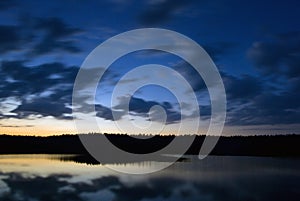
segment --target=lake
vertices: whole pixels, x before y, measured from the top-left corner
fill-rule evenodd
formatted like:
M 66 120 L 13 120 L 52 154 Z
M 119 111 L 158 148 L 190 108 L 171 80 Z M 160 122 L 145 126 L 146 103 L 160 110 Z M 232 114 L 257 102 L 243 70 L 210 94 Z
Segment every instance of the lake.
M 155 173 L 143 175 L 134 175 L 119 173 L 107 167 L 109 165 L 130 168 L 150 168 L 159 165 L 164 161 L 143 161 L 132 163 L 106 164 L 106 165 L 87 163 L 75 160 L 76 156 L 70 155 L 0 155 L 0 201 L 7 201 L 131 201 L 159 201 L 163 200 L 174 201 L 184 200 L 189 201 L 212 201 L 217 200 L 228 201 L 289 200 L 300 200 L 300 160 L 296 158 L 249 157 L 219 156 L 211 156 L 201 160 L 194 156 L 187 156 L 187 160 L 182 160 L 163 170 Z

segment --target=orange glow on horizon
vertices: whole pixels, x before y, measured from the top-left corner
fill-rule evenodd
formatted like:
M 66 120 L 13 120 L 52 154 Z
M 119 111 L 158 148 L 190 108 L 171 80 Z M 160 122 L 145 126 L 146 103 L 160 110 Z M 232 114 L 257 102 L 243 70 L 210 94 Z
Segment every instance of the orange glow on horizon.
M 59 129 L 51 129 L 36 127 L 2 127 L 0 130 L 0 134 L 19 135 L 25 135 L 44 136 L 56 135 L 69 134 L 76 134 L 77 132 L 76 130 L 66 129 L 65 130 Z

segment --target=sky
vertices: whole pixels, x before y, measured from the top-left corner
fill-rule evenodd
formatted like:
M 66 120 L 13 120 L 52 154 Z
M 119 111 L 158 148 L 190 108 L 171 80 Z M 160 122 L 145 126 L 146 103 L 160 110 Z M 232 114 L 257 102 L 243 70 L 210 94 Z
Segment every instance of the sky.
M 194 123 L 194 113 L 200 110 L 200 125 L 197 134 L 205 134 L 209 125 L 211 113 L 211 100 L 204 81 L 184 59 L 169 53 L 155 50 L 143 50 L 130 53 L 118 59 L 110 66 L 97 86 L 93 103 L 82 100 L 82 107 L 94 105 L 95 113 L 83 112 L 79 114 L 72 114 L 72 93 L 76 76 L 82 64 L 91 51 L 108 39 L 123 32 L 142 28 L 160 28 L 175 31 L 190 38 L 202 46 L 216 64 L 225 87 L 227 102 L 227 115 L 223 135 L 283 134 L 300 133 L 300 22 L 300 2 L 296 0 L 278 1 L 249 1 L 227 0 L 203 1 L 189 0 L 185 1 L 175 0 L 147 0 L 143 1 L 121 0 L 85 1 L 81 0 L 41 1 L 1 0 L 0 8 L 0 133 L 5 134 L 32 135 L 44 135 L 78 133 L 73 120 L 88 117 L 96 118 L 99 129 L 93 129 L 87 122 L 83 127 L 85 132 L 125 133 L 115 124 L 122 123 L 129 128 L 124 118 L 139 126 L 125 129 L 129 133 L 160 133 L 159 128 L 164 127 L 162 134 L 176 134 L 180 122 L 185 126 L 180 134 L 191 134 Z M 138 84 L 147 78 L 151 72 L 156 79 L 168 83 L 172 82 L 173 76 L 159 71 L 152 72 L 153 64 L 165 65 L 168 69 L 177 71 L 188 82 L 199 104 L 199 108 L 192 107 L 189 101 L 190 93 L 179 84 L 174 83 L 172 91 L 156 85 L 144 86 L 131 95 L 128 115 L 122 109 L 122 97 L 112 102 L 112 94 L 117 82 L 124 91 L 133 83 Z M 149 65 L 150 72 L 145 71 L 136 74 L 131 78 L 118 83 L 124 75 L 142 65 Z M 151 110 L 158 105 L 166 115 L 165 124 L 161 125 L 159 112 Z M 149 120 L 152 113 L 154 116 L 152 125 Z M 174 92 L 179 94 L 179 99 L 174 96 Z M 118 114 L 116 118 L 112 115 L 113 111 Z M 106 59 L 100 55 L 99 60 Z

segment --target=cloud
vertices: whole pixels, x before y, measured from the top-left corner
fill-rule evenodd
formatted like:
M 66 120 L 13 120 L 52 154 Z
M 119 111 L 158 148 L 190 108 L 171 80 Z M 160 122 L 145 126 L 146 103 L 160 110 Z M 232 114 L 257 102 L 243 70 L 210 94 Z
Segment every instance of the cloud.
M 17 117 L 21 118 L 25 118 L 30 116 L 31 115 L 40 115 L 45 117 L 47 116 L 51 116 L 60 119 L 70 119 L 70 116 L 69 116 L 72 112 L 71 108 L 70 108 L 63 104 L 59 102 L 52 101 L 48 99 L 44 98 L 38 99 L 40 98 L 37 98 L 32 101 L 22 101 L 21 105 L 20 105 L 15 109 L 10 112 L 17 114 Z
M 0 74 L 3 79 L 0 86 L 0 98 L 15 96 L 23 98 L 27 96 L 53 90 L 64 91 L 69 90 L 72 88 L 77 72 L 79 68 L 74 66 L 65 66 L 64 64 L 56 62 L 43 64 L 34 66 L 30 66 L 26 65 L 24 61 L 3 61 L 0 68 L 1 70 Z M 62 89 L 62 85 L 65 87 Z
M 286 124 L 296 124 L 300 123 L 300 97 L 299 93 L 300 85 L 300 36 L 300 32 L 290 32 L 285 34 L 280 34 L 270 40 L 253 43 L 252 47 L 248 50 L 247 55 L 261 74 L 255 77 L 248 75 L 237 77 L 225 74 L 223 78 L 226 89 L 230 111 L 228 111 L 227 124 L 234 125 L 263 125 Z
M 57 53 L 57 51 L 61 51 L 69 53 L 77 53 L 82 51 L 76 43 L 74 38 L 77 34 L 82 32 L 83 30 L 69 26 L 62 19 L 58 18 L 36 18 L 29 16 L 21 16 L 19 21 L 13 25 L 0 25 L 0 53 L 6 53 L 14 51 L 19 51 L 17 52 L 22 53 L 25 58 L 43 55 L 51 53 Z M 0 11 L 1 9 L 1 2 L 0 4 Z
M 227 99 L 231 100 L 235 99 L 244 100 L 249 100 L 249 98 L 253 98 L 261 93 L 263 89 L 263 85 L 261 80 L 260 79 L 260 78 L 249 75 L 242 75 L 239 77 L 228 74 L 221 71 L 220 73 L 225 87 L 227 98 Z M 204 81 L 197 71 L 192 68 L 188 66 L 185 67 L 184 65 L 188 65 L 190 64 L 185 64 L 183 65 L 181 64 L 175 67 L 183 76 L 184 76 L 186 80 L 188 80 L 191 85 L 193 89 L 193 93 L 200 94 L 207 91 L 207 87 Z
M 218 42 L 206 44 L 202 46 L 204 49 L 214 61 L 215 62 L 219 60 L 220 58 L 221 57 L 229 53 L 236 47 L 236 43 L 224 41 L 219 41 L 221 42 Z
M 18 28 L 17 26 L 1 25 L 0 26 L 0 53 L 5 53 L 13 50 L 17 50 L 20 47 L 22 39 L 20 35 L 18 33 Z
M 223 80 L 226 92 L 228 108 L 226 124 L 231 125 L 258 125 L 289 124 L 293 124 L 300 123 L 300 97 L 299 93 L 300 85 L 300 78 L 287 77 L 288 81 L 282 82 L 285 83 L 284 88 L 280 87 L 279 89 L 271 87 L 275 81 L 267 79 L 260 75 L 255 76 L 249 75 L 234 76 L 227 73 L 221 72 L 220 73 Z M 196 93 L 201 100 L 203 98 L 199 95 L 207 93 L 207 88 L 203 80 L 191 66 L 184 62 L 182 62 L 175 65 L 174 69 L 181 73 L 191 85 L 193 89 L 192 93 Z M 205 119 L 209 118 L 211 110 L 210 105 L 200 105 L 200 111 L 201 117 Z M 197 115 L 199 114 L 193 114 L 190 116 Z M 207 99 L 209 99 L 207 94 Z
M 34 125 L 8 125 L 0 124 L 0 127 L 13 128 L 19 128 L 30 127 L 34 127 Z
M 153 106 L 159 106 L 165 110 L 167 116 L 166 120 L 166 124 L 171 124 L 178 123 L 181 119 L 181 113 L 174 108 L 173 107 L 171 103 L 167 102 L 159 103 L 161 102 L 153 101 L 148 101 L 141 98 L 133 97 L 131 97 L 129 104 L 129 111 L 131 115 L 133 115 L 148 118 L 148 114 Z M 124 100 L 120 99 L 120 103 L 112 108 L 115 110 L 120 111 L 124 113 L 124 108 L 127 106 L 123 104 Z M 155 113 L 159 112 L 155 110 L 153 110 L 154 114 L 150 115 L 152 116 L 154 121 L 159 121 L 162 119 L 158 117 L 157 117 Z
M 163 0 L 159 1 L 152 1 L 152 3 L 147 5 L 147 9 L 139 16 L 139 21 L 144 25 L 148 25 L 146 26 L 159 24 L 161 23 L 168 20 L 170 18 L 177 12 L 178 12 L 187 6 L 193 1 L 190 0 L 186 1 L 176 0 Z
M 78 178 L 78 175 L 56 174 L 45 176 L 22 174 L 24 173 L 0 173 L 2 191 L 0 195 L 1 200 L 8 200 L 13 201 L 20 200 L 20 196 L 24 200 L 49 200 L 53 201 L 68 200 L 78 201 L 89 200 L 106 200 L 104 196 L 104 191 L 109 194 L 113 201 L 171 200 L 184 200 L 195 201 L 200 199 L 206 201 L 219 200 L 230 201 L 255 200 L 258 196 L 262 200 L 285 200 L 288 196 L 290 200 L 298 200 L 296 188 L 297 184 L 296 167 L 290 171 L 290 168 L 286 169 L 290 163 L 279 167 L 275 169 L 263 159 L 254 159 L 245 164 L 239 164 L 240 160 L 233 160 L 228 164 L 218 160 L 208 159 L 208 164 L 213 164 L 213 166 L 204 165 L 196 162 L 165 171 L 158 175 L 153 175 L 142 177 L 131 177 L 127 179 L 121 176 L 109 175 L 95 178 L 89 183 L 80 181 L 74 182 L 68 182 L 68 179 Z M 262 162 L 257 168 L 258 173 L 254 173 L 244 174 L 248 169 L 249 164 L 255 161 Z M 175 174 L 181 172 L 181 170 L 189 171 L 188 174 Z M 266 167 L 272 167 L 271 169 L 267 169 L 267 174 L 261 175 L 261 171 L 266 172 Z M 278 171 L 285 171 L 278 178 Z M 282 179 L 289 181 L 282 186 Z M 282 160 L 276 160 L 271 164 L 276 164 Z M 280 189 L 280 191 L 274 191 L 274 189 Z
M 300 79 L 293 79 L 293 82 L 288 81 L 284 88 L 278 88 L 280 89 L 269 87 L 276 81 L 267 80 L 263 79 L 263 77 L 256 77 L 248 75 L 237 77 L 226 74 L 223 77 L 228 101 L 227 125 L 259 125 L 290 124 L 300 123 L 300 97 L 299 93 Z
M 191 86 L 193 90 L 193 93 L 203 92 L 207 90 L 207 87 L 204 81 L 201 76 L 190 64 L 183 60 L 181 60 L 172 66 L 172 68 L 181 74 L 188 81 Z M 204 49 L 214 61 L 214 62 L 218 61 L 221 57 L 229 53 L 235 46 L 235 44 L 230 42 L 217 42 L 219 43 L 215 43 L 204 45 L 203 47 Z M 220 73 L 223 79 L 226 77 L 230 76 L 224 73 L 225 72 L 220 71 Z M 231 77 L 227 79 L 234 79 L 233 75 Z
M 227 124 L 234 125 L 257 125 L 266 124 L 270 125 L 277 124 L 289 124 L 300 123 L 299 99 L 300 81 L 299 75 L 300 57 L 300 36 L 298 32 L 292 32 L 290 33 L 278 35 L 274 41 L 262 42 L 255 42 L 248 52 L 248 56 L 262 73 L 255 76 L 249 74 L 236 76 L 220 71 L 221 76 L 223 80 L 226 92 L 228 105 Z M 181 61 L 172 67 L 183 75 L 185 79 L 189 81 L 193 89 L 192 93 L 196 93 L 199 96 L 208 90 L 203 80 L 193 68 L 188 63 Z M 222 45 L 213 44 L 204 46 L 212 58 L 218 59 L 229 51 L 235 44 Z M 201 117 L 207 117 L 210 115 L 210 105 L 200 107 Z M 274 77 L 280 77 L 280 79 L 274 79 Z M 271 77 L 264 75 L 272 75 Z
M 207 88 L 204 81 L 197 71 L 188 63 L 185 61 L 180 61 L 171 68 L 173 68 L 185 78 L 185 80 L 187 80 L 191 86 L 193 90 L 193 94 L 195 92 L 199 92 L 205 90 L 207 90 Z
M 299 107 L 300 97 L 299 93 L 300 85 L 300 78 L 289 78 L 289 80 L 285 86 L 279 90 L 270 86 L 275 83 L 263 77 L 264 76 L 256 75 L 258 76 L 246 75 L 235 76 L 224 72 L 220 72 L 225 87 L 228 107 L 226 123 L 230 125 L 260 125 L 264 124 L 268 125 L 279 124 L 291 124 L 300 123 L 300 105 Z M 193 89 L 193 93 L 197 93 L 199 101 L 204 98 L 200 94 L 206 94 L 207 88 L 203 80 L 191 66 L 185 62 L 181 62 L 174 66 L 175 71 L 176 70 L 184 76 L 186 80 L 188 80 Z M 200 106 L 200 113 L 202 118 L 207 119 L 211 114 L 211 110 L 210 105 L 204 105 L 206 104 Z M 205 97 L 209 100 L 208 93 Z M 191 116 L 198 115 L 199 114 L 192 114 Z
M 168 102 L 164 102 L 148 101 L 141 98 L 131 97 L 129 104 L 129 114 L 134 116 L 138 116 L 149 120 L 149 115 L 151 116 L 153 121 L 157 121 L 160 122 L 161 120 L 160 112 L 156 110 L 149 110 L 154 106 L 158 106 L 162 107 L 165 111 L 167 116 L 166 120 L 166 124 L 172 124 L 177 123 L 183 118 L 187 118 L 188 116 L 183 115 L 178 111 L 174 109 L 172 104 Z M 123 99 L 121 98 L 119 104 L 111 108 L 100 104 L 95 105 L 96 116 L 103 119 L 113 121 L 117 121 L 121 119 L 125 115 L 127 115 L 124 108 L 127 106 L 123 104 Z M 88 113 L 91 111 L 89 110 L 84 111 L 84 107 L 89 108 L 94 106 L 86 103 L 84 103 L 80 106 L 83 107 L 80 111 Z M 115 116 L 112 115 L 114 111 Z M 151 111 L 151 115 L 149 114 Z
M 68 39 L 72 36 L 81 32 L 82 30 L 68 26 L 59 18 L 48 18 L 46 19 L 42 18 L 38 18 L 36 21 L 35 29 L 38 30 L 44 31 L 44 34 L 41 40 L 35 46 L 33 50 L 34 50 L 34 54 L 41 55 L 39 54 L 44 54 L 59 50 L 65 51 L 71 53 L 76 53 L 80 52 L 80 49 L 75 45 L 74 40 Z
M 1 0 L 0 3 L 0 10 L 6 10 L 11 8 L 15 6 L 16 4 L 17 3 L 13 0 Z
M 248 56 L 250 60 L 254 63 L 257 68 L 266 75 L 272 75 L 281 76 L 283 75 L 289 78 L 295 78 L 300 76 L 300 32 L 290 32 L 288 33 L 276 35 L 272 41 L 262 41 L 253 43 L 252 47 L 248 51 Z
M 299 95 L 300 81 L 297 77 L 285 82 L 287 83 L 284 87 L 279 89 L 270 87 L 269 85 L 274 83 L 268 80 L 263 82 L 261 78 L 252 77 L 248 75 L 240 78 L 236 78 L 232 77 L 230 81 L 225 79 L 225 84 L 228 97 L 228 104 L 230 109 L 228 113 L 227 123 L 231 125 L 256 125 L 293 124 L 300 123 L 300 93 Z
M 270 92 L 268 93 L 263 93 L 256 97 L 252 99 L 250 99 L 248 104 L 244 106 L 236 107 L 239 109 L 232 111 L 234 112 L 229 113 L 228 124 L 241 125 L 261 125 L 266 124 L 270 125 L 279 124 L 293 124 L 300 123 L 300 95 L 290 92 L 284 92 L 280 94 L 275 94 Z
M 238 99 L 243 101 L 247 101 L 247 102 L 261 93 L 263 89 L 262 81 L 258 78 L 250 75 L 242 75 L 241 77 L 237 77 L 226 74 L 223 73 L 223 78 L 227 97 L 230 101 Z
M 96 104 L 98 105 L 95 105 L 96 116 L 102 118 L 106 120 L 116 121 L 122 118 L 123 114 L 123 112 L 121 112 L 115 111 L 116 116 L 114 118 L 113 113 L 111 109 L 100 104 Z
M 3 61 L 0 70 L 1 68 L 0 74 L 2 78 L 0 82 L 0 98 L 4 100 L 11 97 L 16 97 L 20 102 L 14 109 L 9 112 L 15 113 L 15 115 L 9 114 L 1 114 L 1 118 L 26 118 L 31 115 L 50 116 L 61 119 L 70 119 L 71 110 L 68 105 L 71 105 L 71 98 L 73 87 L 73 83 L 79 68 L 75 66 L 66 66 L 63 64 L 55 62 L 53 63 L 49 63 L 33 66 L 29 66 L 24 63 L 24 61 Z
M 58 62 L 46 63 L 38 65 L 29 65 L 24 61 L 19 61 L 3 61 L 0 67 L 0 75 L 2 79 L 0 81 L 0 101 L 5 101 L 7 98 L 14 97 L 21 103 L 15 103 L 16 107 L 11 110 L 9 114 L 3 114 L 0 109 L 1 118 L 27 118 L 32 115 L 44 117 L 45 116 L 52 116 L 59 119 L 71 119 L 70 115 L 71 113 L 70 105 L 72 104 L 72 98 L 73 86 L 79 67 L 75 66 L 67 66 Z M 97 103 L 96 108 L 97 116 L 109 120 L 113 120 L 112 113 L 110 109 Z M 106 73 L 110 75 L 103 76 L 103 84 L 109 84 L 118 76 L 114 73 Z M 94 75 L 95 69 L 83 69 L 87 75 Z M 120 113 L 117 117 L 117 121 L 124 113 Z M 86 99 L 83 94 L 83 108 Z M 88 84 L 90 78 L 84 83 Z

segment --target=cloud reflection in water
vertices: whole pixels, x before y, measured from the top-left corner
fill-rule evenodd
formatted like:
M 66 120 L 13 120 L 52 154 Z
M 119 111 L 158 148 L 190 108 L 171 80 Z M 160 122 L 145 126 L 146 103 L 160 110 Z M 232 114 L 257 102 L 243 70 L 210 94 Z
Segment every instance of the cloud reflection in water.
M 177 163 L 165 170 L 154 174 L 136 176 L 123 174 L 119 174 L 108 169 L 101 165 L 89 165 L 77 163 L 70 161 L 54 160 L 45 154 L 44 156 L 27 156 L 26 160 L 22 159 L 22 156 L 0 156 L 0 200 L 11 201 L 18 201 L 22 200 L 27 201 L 37 200 L 46 201 L 56 201 L 61 200 L 68 201 L 97 201 L 101 200 L 126 201 L 154 201 L 167 200 L 171 201 L 187 200 L 191 201 L 202 200 L 206 201 L 219 200 L 225 201 L 254 200 L 296 200 L 300 197 L 299 188 L 299 183 L 300 175 L 298 171 L 300 166 L 299 160 L 295 159 L 266 158 L 250 157 L 210 157 L 202 161 L 197 160 L 192 157 L 190 162 Z M 154 165 L 159 162 L 150 162 L 148 163 L 140 163 L 140 165 Z M 31 159 L 36 163 L 31 163 Z

